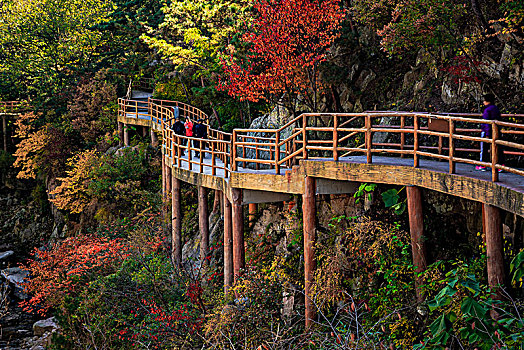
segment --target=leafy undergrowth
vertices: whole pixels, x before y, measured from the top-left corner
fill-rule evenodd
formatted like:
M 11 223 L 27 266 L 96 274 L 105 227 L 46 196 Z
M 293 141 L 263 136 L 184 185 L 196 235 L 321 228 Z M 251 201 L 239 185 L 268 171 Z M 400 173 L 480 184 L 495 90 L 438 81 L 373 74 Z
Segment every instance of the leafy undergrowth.
M 106 226 L 89 235 L 79 235 L 47 248 L 36 251 L 35 258 L 26 265 L 33 277 L 25 286 L 33 297 L 24 305 L 31 311 L 56 314 L 64 330 L 51 346 L 55 349 L 189 349 L 202 348 L 225 349 L 381 349 L 439 349 L 443 348 L 520 349 L 523 339 L 522 304 L 504 295 L 504 301 L 497 300 L 495 292 L 487 288 L 484 274 L 485 256 L 470 262 L 437 262 L 417 277 L 412 265 L 409 235 L 398 226 L 363 218 L 348 219 L 347 229 L 339 230 L 335 224 L 331 231 L 320 234 L 317 246 L 318 260 L 312 297 L 318 316 L 310 329 L 304 329 L 303 263 L 297 245 L 302 235 L 295 224 L 289 232 L 289 243 L 286 249 L 266 249 L 275 244 L 283 233 L 273 230 L 252 239 L 266 244 L 251 244 L 246 257 L 255 257 L 226 296 L 223 291 L 221 267 L 208 266 L 198 270 L 183 270 L 173 266 L 166 243 L 162 239 L 162 221 L 160 215 L 145 211 L 136 217 Z M 513 276 L 520 279 L 524 252 L 513 260 Z M 416 302 L 415 276 L 422 282 L 419 291 L 426 301 Z

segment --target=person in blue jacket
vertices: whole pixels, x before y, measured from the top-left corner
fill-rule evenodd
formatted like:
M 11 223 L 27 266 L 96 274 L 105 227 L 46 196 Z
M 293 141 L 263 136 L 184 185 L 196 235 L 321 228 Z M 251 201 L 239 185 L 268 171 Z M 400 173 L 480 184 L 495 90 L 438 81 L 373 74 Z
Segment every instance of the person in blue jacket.
M 501 120 L 501 114 L 499 108 L 495 104 L 495 96 L 492 94 L 485 94 L 483 103 L 485 107 L 483 113 L 482 118 L 486 120 Z M 489 152 L 491 147 L 489 143 L 484 142 L 480 142 L 480 161 L 485 162 L 491 162 L 491 157 L 490 159 Z M 491 124 L 481 124 L 481 138 L 492 138 L 492 129 Z M 500 145 L 498 148 L 498 164 L 504 164 L 504 151 Z M 476 170 L 485 171 L 487 167 L 481 166 L 476 166 Z

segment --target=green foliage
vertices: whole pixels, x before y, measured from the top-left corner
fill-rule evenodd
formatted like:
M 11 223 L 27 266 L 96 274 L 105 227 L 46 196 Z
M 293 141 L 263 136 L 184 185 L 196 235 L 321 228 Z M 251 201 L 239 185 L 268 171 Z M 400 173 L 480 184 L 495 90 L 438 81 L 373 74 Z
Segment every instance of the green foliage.
M 14 163 L 15 159 L 10 153 L 3 150 L 0 150 L 0 179 L 4 180 L 8 173 Z
M 142 148 L 124 148 L 117 153 L 100 155 L 95 151 L 86 151 L 70 159 L 69 164 L 71 169 L 67 171 L 67 176 L 59 179 L 62 183 L 51 193 L 56 197 L 51 201 L 59 208 L 75 214 L 82 213 L 85 219 L 94 215 L 98 222 L 103 222 L 135 212 L 139 212 L 151 206 L 159 207 L 159 199 L 156 193 L 158 184 L 151 180 L 156 177 L 155 172 L 159 169 L 151 168 L 146 149 Z
M 114 129 L 114 117 L 117 113 L 118 108 L 117 101 L 116 86 L 109 81 L 109 77 L 106 70 L 101 70 L 93 76 L 84 77 L 83 82 L 78 85 L 68 106 L 68 119 L 70 120 L 72 129 L 78 132 L 86 145 L 91 147 L 96 145 L 105 143 L 110 145 L 112 142 L 111 134 Z
M 435 319 L 429 326 L 426 338 L 419 344 L 415 345 L 413 349 L 439 349 L 449 346 L 454 343 L 458 343 L 463 348 L 475 348 L 488 350 L 493 348 L 506 349 L 521 348 L 524 332 L 522 331 L 524 324 L 519 315 L 518 305 L 506 303 L 493 299 L 494 295 L 486 286 L 480 283 L 470 267 L 466 264 L 460 263 L 457 267 L 446 274 L 444 279 L 440 281 L 444 286 L 433 298 L 426 303 Z M 494 312 L 498 314 L 495 320 L 492 316 Z
M 1 3 L 0 14 L 0 55 L 2 59 L 0 65 L 0 74 L 15 83 L 13 89 L 17 89 L 25 96 L 30 95 L 43 101 L 47 99 L 55 101 L 74 76 L 75 72 L 89 68 L 97 59 L 97 52 L 96 48 L 105 42 L 104 38 L 100 32 L 92 30 L 93 26 L 101 22 L 109 9 L 110 2 L 105 0 L 69 0 L 65 2 L 61 0 L 37 0 L 33 1 L 15 0 L 8 0 Z
M 524 270 L 524 250 L 523 250 L 517 254 L 512 260 L 510 264 L 510 271 L 512 279 L 513 284 L 514 284 L 521 287 L 523 282 Z
M 377 185 L 375 184 L 362 183 L 359 187 L 359 189 L 354 194 L 354 198 L 356 198 L 356 199 L 355 203 L 359 203 L 361 197 L 362 197 L 367 194 L 369 200 L 373 199 L 372 198 L 371 192 L 375 190 Z
M 381 196 L 386 208 L 390 207 L 394 210 L 395 214 L 399 215 L 403 213 L 405 211 L 407 198 L 402 201 L 400 201 L 400 197 L 399 193 L 404 189 L 404 187 L 398 190 L 394 189 L 390 189 L 382 193 L 381 192 Z
M 169 60 L 178 68 L 193 66 L 197 67 L 205 72 L 216 71 L 219 65 L 219 54 L 238 34 L 241 26 L 250 20 L 248 2 L 244 0 L 220 0 L 216 1 L 204 0 L 193 1 L 186 0 L 182 1 L 175 1 L 165 6 L 162 10 L 166 16 L 160 25 L 161 31 L 158 36 L 152 35 L 141 35 L 142 40 L 161 54 L 164 58 Z

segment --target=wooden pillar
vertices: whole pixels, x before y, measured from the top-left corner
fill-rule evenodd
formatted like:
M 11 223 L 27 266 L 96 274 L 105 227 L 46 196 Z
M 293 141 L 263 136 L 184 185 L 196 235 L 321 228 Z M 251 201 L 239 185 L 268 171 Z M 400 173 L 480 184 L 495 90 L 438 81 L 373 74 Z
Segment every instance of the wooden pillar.
M 224 209 L 224 291 L 226 295 L 229 289 L 233 282 L 233 248 L 232 225 L 232 206 L 224 191 L 223 197 Z
M 303 229 L 304 241 L 305 291 L 305 309 L 306 327 L 311 326 L 316 314 L 316 310 L 312 299 L 310 299 L 311 295 L 311 285 L 313 281 L 316 265 L 314 247 L 316 239 L 316 230 L 315 226 L 316 218 L 316 205 L 315 201 L 316 187 L 316 182 L 314 178 L 306 176 L 304 189 L 302 209 L 303 211 Z
M 6 153 L 7 151 L 7 128 L 6 115 L 2 116 L 2 122 L 3 140 L 3 148 Z
M 422 201 L 421 188 L 414 186 L 406 186 L 410 233 L 412 249 L 413 261 L 416 272 L 423 272 L 427 267 L 425 243 L 423 233 L 423 218 Z M 416 280 L 416 293 L 418 301 L 422 301 L 422 296 L 419 290 L 420 281 Z
M 142 137 L 145 139 L 147 136 L 147 126 L 142 126 Z
M 174 263 L 177 267 L 181 266 L 182 248 L 181 237 L 182 223 L 181 200 L 181 185 L 180 180 L 173 176 L 171 177 L 172 185 L 172 250 L 172 255 Z
M 485 226 L 486 238 L 487 264 L 488 284 L 492 290 L 497 290 L 497 285 L 503 285 L 505 280 L 504 265 L 503 242 L 503 235 L 501 213 L 500 209 L 488 204 L 483 204 L 483 213 L 484 215 L 483 222 Z
M 118 130 L 119 146 L 121 147 L 123 144 L 123 123 L 121 122 L 117 122 Z
M 166 198 L 168 198 L 168 197 L 171 192 L 171 187 L 172 180 L 171 182 L 172 175 L 172 171 L 171 167 L 168 166 L 166 162 L 164 165 L 165 166 L 166 176 L 165 188 Z
M 257 204 L 255 203 L 250 203 L 248 206 L 248 220 L 250 229 L 252 226 L 253 228 L 253 226 L 255 222 L 257 210 Z
M 245 259 L 243 215 L 242 196 L 242 190 L 237 188 L 232 188 L 232 225 L 233 247 L 233 262 L 234 276 L 235 282 L 240 274 L 240 270 L 245 268 Z
M 221 207 L 221 198 L 223 198 L 222 191 L 218 190 L 215 190 L 214 192 L 214 196 L 213 207 L 212 212 L 215 212 L 216 213 L 222 210 Z
M 129 129 L 127 124 L 124 124 L 123 128 L 124 140 L 124 146 L 129 146 Z
M 162 185 L 161 183 L 162 189 L 162 196 L 163 198 L 166 194 L 166 171 L 165 156 L 163 153 L 161 156 L 162 166 L 161 164 L 162 178 Z
M 158 138 L 152 126 L 150 129 L 151 143 L 153 147 L 158 147 Z
M 201 237 L 200 248 L 200 259 L 203 264 L 207 264 L 207 258 L 209 250 L 209 217 L 208 212 L 207 189 L 202 186 L 198 186 L 198 201 L 199 223 L 199 228 Z

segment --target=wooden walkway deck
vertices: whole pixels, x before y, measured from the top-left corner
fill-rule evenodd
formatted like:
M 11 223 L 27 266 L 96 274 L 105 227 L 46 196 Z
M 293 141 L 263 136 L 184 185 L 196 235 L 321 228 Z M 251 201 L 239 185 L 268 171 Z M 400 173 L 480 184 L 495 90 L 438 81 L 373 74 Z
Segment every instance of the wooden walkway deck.
M 183 181 L 213 189 L 222 190 L 231 200 L 231 188 L 235 188 L 294 194 L 304 194 L 304 176 L 341 181 L 380 183 L 407 186 L 417 186 L 492 205 L 524 217 L 524 124 L 518 123 L 491 121 L 494 136 L 485 140 L 479 137 L 481 120 L 470 114 L 450 115 L 438 115 L 423 113 L 386 112 L 353 114 L 303 114 L 278 129 L 239 129 L 226 133 L 208 127 L 209 139 L 205 141 L 202 158 L 196 156 L 194 146 L 198 139 L 175 135 L 172 130 L 175 108 L 182 118 L 208 120 L 207 114 L 196 108 L 176 101 L 149 100 L 120 100 L 118 121 L 125 124 L 148 126 L 162 134 L 162 146 L 165 162 L 174 176 Z M 493 150 L 490 163 L 478 161 L 481 140 Z M 499 147 L 503 147 L 510 164 L 498 164 Z M 505 119 L 522 121 L 523 115 L 506 115 Z M 474 170 L 477 165 L 485 166 L 487 171 Z M 505 170 L 500 173 L 492 168 Z M 188 152 L 191 148 L 191 156 L 189 160 Z

